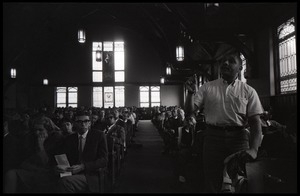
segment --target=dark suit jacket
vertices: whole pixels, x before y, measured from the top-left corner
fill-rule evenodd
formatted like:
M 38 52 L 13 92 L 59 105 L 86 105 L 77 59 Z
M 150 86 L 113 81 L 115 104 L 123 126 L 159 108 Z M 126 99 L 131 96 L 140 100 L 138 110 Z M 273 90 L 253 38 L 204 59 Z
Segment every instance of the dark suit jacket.
M 86 176 L 90 192 L 99 192 L 99 179 L 97 170 L 107 166 L 108 158 L 107 141 L 104 132 L 97 130 L 90 130 L 87 135 L 85 145 L 82 154 L 82 161 L 85 166 L 84 172 Z M 78 144 L 79 146 L 78 135 L 79 134 L 75 133 L 66 137 L 63 146 L 61 153 L 65 153 L 67 155 L 70 165 L 80 164 L 78 158 L 79 160 Z

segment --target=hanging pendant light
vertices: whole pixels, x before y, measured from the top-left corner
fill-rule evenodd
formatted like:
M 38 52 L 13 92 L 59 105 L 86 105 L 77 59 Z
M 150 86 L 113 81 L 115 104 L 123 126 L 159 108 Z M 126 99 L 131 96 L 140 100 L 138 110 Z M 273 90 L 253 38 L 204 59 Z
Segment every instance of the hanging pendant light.
M 183 61 L 184 59 L 184 49 L 183 45 L 178 45 L 176 48 L 176 57 L 177 61 Z
M 48 85 L 48 79 L 43 79 L 43 85 Z
M 17 69 L 13 68 L 11 70 L 11 78 L 16 78 L 16 70 Z
M 97 62 L 101 62 L 102 60 L 101 56 L 101 52 L 99 44 L 98 45 L 96 52 L 96 60 Z
M 219 7 L 219 3 L 206 3 L 205 6 L 206 8 L 215 7 Z
M 85 43 L 86 39 L 86 37 L 85 30 L 83 29 L 79 29 L 78 32 L 78 39 L 79 43 Z
M 166 68 L 166 75 L 171 75 L 171 66 L 169 64 Z
M 205 9 L 207 14 L 210 15 L 215 15 L 218 11 L 220 6 L 219 3 L 205 3 L 204 6 L 205 4 Z
M 161 77 L 160 79 L 160 83 L 163 84 L 165 83 L 165 81 L 164 77 Z

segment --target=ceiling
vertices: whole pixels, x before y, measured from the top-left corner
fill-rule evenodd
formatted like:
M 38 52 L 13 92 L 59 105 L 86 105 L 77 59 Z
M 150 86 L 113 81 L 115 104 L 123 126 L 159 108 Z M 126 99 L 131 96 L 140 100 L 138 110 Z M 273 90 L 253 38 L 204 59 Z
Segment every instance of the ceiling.
M 183 69 L 183 66 L 179 67 L 175 57 L 175 48 L 179 40 L 185 42 L 186 70 L 191 66 L 197 66 L 200 64 L 210 64 L 217 59 L 234 45 L 242 44 L 245 40 L 253 37 L 258 31 L 266 26 L 271 24 L 274 19 L 291 12 L 296 13 L 297 6 L 296 3 L 220 3 L 218 7 L 207 8 L 204 3 L 79 3 L 3 3 L 3 57 L 5 66 L 16 65 L 26 59 L 26 54 L 42 55 L 49 54 L 49 50 L 53 50 L 58 42 L 63 42 L 67 43 L 72 42 L 77 39 L 77 31 L 79 27 L 85 27 L 91 34 L 101 28 L 103 38 L 112 34 L 116 36 L 123 36 L 111 30 L 114 27 L 121 27 L 137 33 L 141 35 L 150 41 L 158 52 L 162 61 L 171 63 L 174 69 Z M 111 29 L 106 32 L 105 29 Z

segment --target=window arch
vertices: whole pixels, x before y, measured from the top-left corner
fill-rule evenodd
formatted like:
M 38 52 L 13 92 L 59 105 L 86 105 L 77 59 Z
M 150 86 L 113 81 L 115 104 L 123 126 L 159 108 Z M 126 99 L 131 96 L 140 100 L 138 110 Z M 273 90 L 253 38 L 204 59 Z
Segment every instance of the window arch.
M 295 26 L 295 22 L 294 18 L 291 18 L 277 28 L 278 49 L 279 65 L 279 78 L 280 94 L 292 93 L 297 92 L 297 73 L 296 50 L 296 39 Z

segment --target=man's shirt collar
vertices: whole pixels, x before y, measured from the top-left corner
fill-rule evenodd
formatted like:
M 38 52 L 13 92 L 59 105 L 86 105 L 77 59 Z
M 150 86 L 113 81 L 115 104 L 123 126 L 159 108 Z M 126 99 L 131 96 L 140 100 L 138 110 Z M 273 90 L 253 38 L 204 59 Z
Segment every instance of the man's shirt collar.
M 78 138 L 81 136 L 84 138 L 86 138 L 87 135 L 89 131 L 89 130 L 84 133 L 85 134 L 80 135 L 78 132 Z
M 232 85 L 234 87 L 235 86 L 237 82 L 235 82 L 239 79 L 237 78 L 234 80 L 232 80 L 234 81 L 229 84 L 228 83 L 225 79 L 221 78 L 221 79 L 223 83 L 223 84 Z

